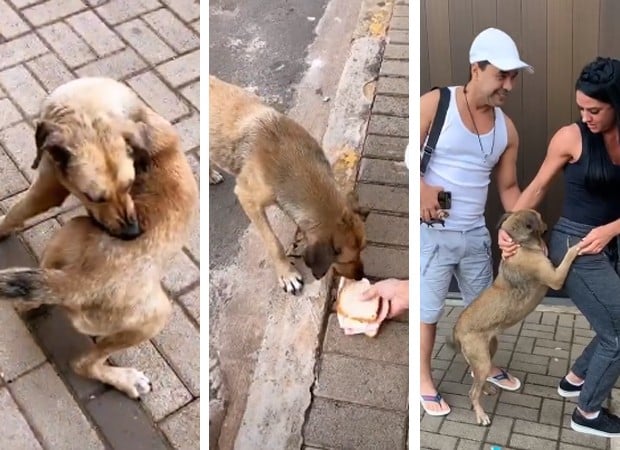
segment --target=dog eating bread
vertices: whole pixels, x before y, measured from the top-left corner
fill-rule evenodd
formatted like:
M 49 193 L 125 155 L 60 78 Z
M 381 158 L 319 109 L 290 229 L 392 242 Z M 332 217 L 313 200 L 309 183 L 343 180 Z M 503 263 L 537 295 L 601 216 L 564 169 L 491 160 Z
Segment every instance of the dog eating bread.
M 307 243 L 303 258 L 315 278 L 321 279 L 332 266 L 336 274 L 358 280 L 363 277 L 363 265 L 360 254 L 366 243 L 363 221 L 354 195 L 345 196 L 340 192 L 325 154 L 314 138 L 302 127 L 291 119 L 262 103 L 258 96 L 210 75 L 209 124 L 209 139 L 210 183 L 215 184 L 223 179 L 214 166 L 235 176 L 235 193 L 245 213 L 258 230 L 274 267 L 281 287 L 287 292 L 295 294 L 302 290 L 303 278 L 286 257 L 283 247 L 270 226 L 264 210 L 269 206 L 275 204 L 295 222 L 304 235 Z
M 562 287 L 572 264 L 579 252 L 579 246 L 575 245 L 569 248 L 560 265 L 555 269 L 545 253 L 545 245 L 541 235 L 546 231 L 546 226 L 537 210 L 522 210 L 505 214 L 500 221 L 500 226 L 519 246 L 516 254 L 500 263 L 498 275 L 491 286 L 485 290 L 461 313 L 454 327 L 452 341 L 447 342 L 461 352 L 473 371 L 473 384 L 469 394 L 478 423 L 486 426 L 491 422 L 480 403 L 480 398 L 485 382 L 490 375 L 492 367 L 492 359 L 498 347 L 497 335 L 525 318 L 543 299 L 549 287 L 557 290 Z
M 51 304 L 61 306 L 78 332 L 97 338 L 95 346 L 72 360 L 71 365 L 76 373 L 112 386 L 134 399 L 151 391 L 151 384 L 147 375 L 132 367 L 113 367 L 106 361 L 112 353 L 138 345 L 156 335 L 165 325 L 172 311 L 172 305 L 160 283 L 168 262 L 182 249 L 198 210 L 198 187 L 188 162 L 180 146 L 180 139 L 172 125 L 141 102 L 135 93 L 122 84 L 110 79 L 88 78 L 69 82 L 50 95 L 44 105 L 36 137 L 39 167 L 37 178 L 24 198 L 9 210 L 0 227 L 6 234 L 32 215 L 59 204 L 71 191 L 84 201 L 90 216 L 74 217 L 63 225 L 49 240 L 42 256 L 39 268 L 13 268 L 0 271 L 0 301 L 12 301 L 22 305 Z

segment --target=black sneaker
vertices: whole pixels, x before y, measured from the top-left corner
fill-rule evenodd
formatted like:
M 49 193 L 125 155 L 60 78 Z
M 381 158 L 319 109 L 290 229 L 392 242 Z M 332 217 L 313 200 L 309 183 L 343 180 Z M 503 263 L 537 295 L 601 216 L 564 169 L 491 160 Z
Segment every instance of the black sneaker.
M 560 382 L 557 391 L 560 396 L 567 398 L 578 397 L 582 389 L 583 383 L 580 385 L 575 385 L 568 381 L 566 377 L 563 377 Z
M 571 420 L 571 428 L 576 431 L 597 436 L 609 438 L 620 437 L 620 417 L 613 415 L 605 408 L 601 408 L 598 417 L 591 419 L 587 419 L 581 415 L 577 408 L 574 409 Z

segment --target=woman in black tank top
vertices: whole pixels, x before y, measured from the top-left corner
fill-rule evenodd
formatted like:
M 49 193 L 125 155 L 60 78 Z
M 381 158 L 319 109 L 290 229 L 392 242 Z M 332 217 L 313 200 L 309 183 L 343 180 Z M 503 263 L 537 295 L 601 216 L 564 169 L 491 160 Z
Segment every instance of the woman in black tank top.
M 557 266 L 564 256 L 569 246 L 580 243 L 580 255 L 573 264 L 564 286 L 565 291 L 590 323 L 596 335 L 575 362 L 566 376 L 559 382 L 558 392 L 561 397 L 578 397 L 577 406 L 572 414 L 571 427 L 577 431 L 607 437 L 620 437 L 620 418 L 602 407 L 620 375 L 620 276 L 618 272 L 618 253 L 617 238 L 620 233 L 620 61 L 608 58 L 598 58 L 584 67 L 576 83 L 576 100 L 581 116 L 580 122 L 563 127 L 551 138 L 546 157 L 537 174 L 516 203 L 515 209 L 534 208 L 539 204 L 553 178 L 560 170 L 564 171 L 564 200 L 562 215 L 552 230 L 549 246 L 549 258 Z M 505 258 L 514 253 L 515 247 L 505 233 L 500 233 L 499 242 Z

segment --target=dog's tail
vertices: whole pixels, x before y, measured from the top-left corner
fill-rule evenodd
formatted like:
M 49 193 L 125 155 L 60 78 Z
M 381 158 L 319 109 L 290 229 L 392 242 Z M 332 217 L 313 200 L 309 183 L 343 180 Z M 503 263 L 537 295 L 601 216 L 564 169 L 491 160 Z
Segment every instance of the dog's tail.
M 58 304 L 63 303 L 63 296 L 58 288 L 66 278 L 66 274 L 62 271 L 53 269 L 31 268 L 12 268 L 10 269 L 0 270 L 0 301 L 14 301 L 31 302 L 49 304 Z

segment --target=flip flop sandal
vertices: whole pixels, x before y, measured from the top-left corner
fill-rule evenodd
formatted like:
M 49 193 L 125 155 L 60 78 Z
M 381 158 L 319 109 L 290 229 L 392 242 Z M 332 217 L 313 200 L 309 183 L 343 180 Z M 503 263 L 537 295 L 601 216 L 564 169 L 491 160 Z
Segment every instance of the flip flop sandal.
M 489 377 L 485 380 L 497 386 L 502 389 L 509 391 L 516 391 L 521 388 L 521 383 L 519 379 L 515 377 L 512 378 L 517 382 L 516 387 L 508 387 L 501 384 L 501 381 L 506 380 L 510 380 L 510 376 L 508 374 L 505 369 L 500 369 L 501 372 L 497 375 Z
M 449 414 L 451 411 L 450 407 L 448 406 L 447 410 L 435 411 L 428 410 L 424 405 L 425 402 L 435 402 L 441 406 L 441 401 L 442 399 L 441 394 L 438 393 L 437 395 L 420 395 L 421 403 L 424 410 L 428 415 L 433 416 L 443 416 Z

